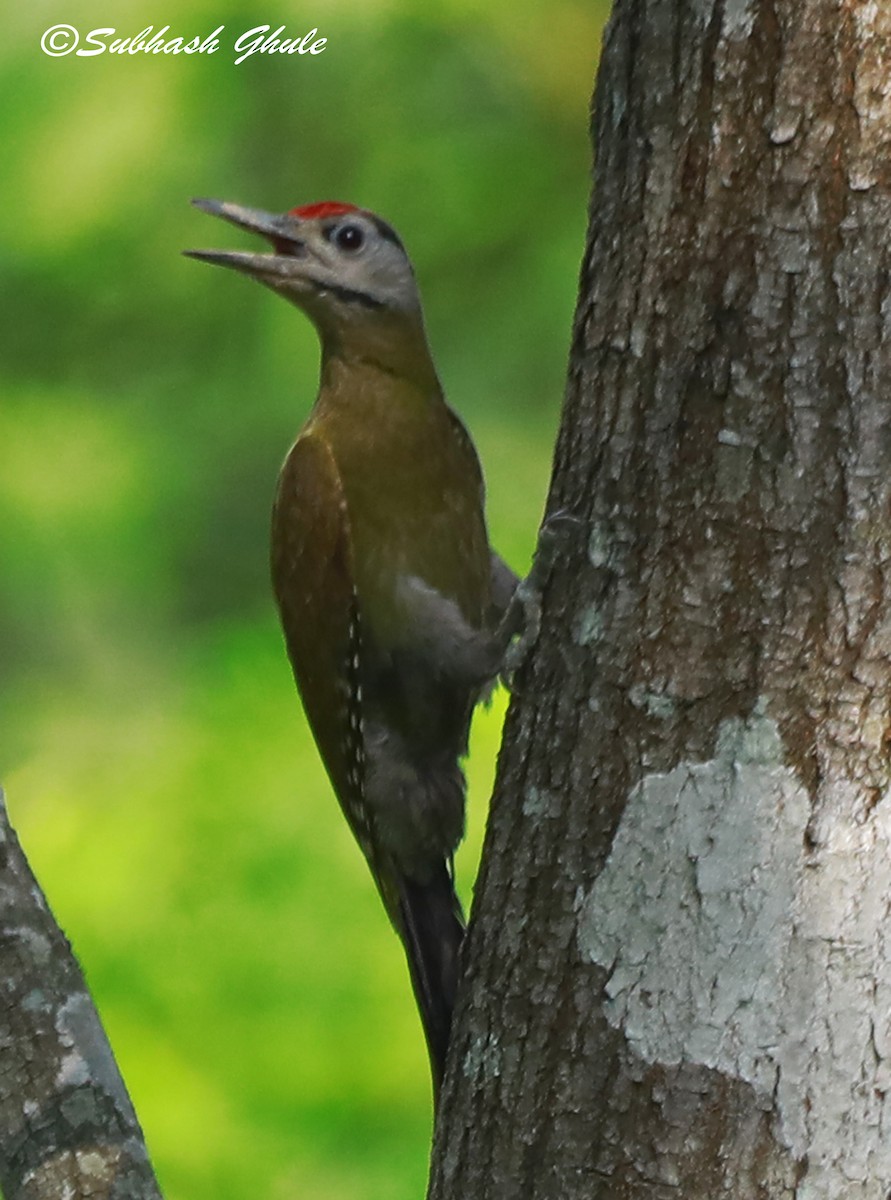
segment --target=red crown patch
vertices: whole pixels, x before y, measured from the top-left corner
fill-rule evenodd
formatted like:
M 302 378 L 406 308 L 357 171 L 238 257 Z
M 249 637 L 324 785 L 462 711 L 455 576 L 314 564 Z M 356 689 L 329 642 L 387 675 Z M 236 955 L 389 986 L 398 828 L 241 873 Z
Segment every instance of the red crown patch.
M 343 215 L 358 212 L 358 207 L 352 204 L 333 201 L 324 201 L 296 207 L 289 210 L 288 215 L 294 216 L 300 219 L 313 219 Z

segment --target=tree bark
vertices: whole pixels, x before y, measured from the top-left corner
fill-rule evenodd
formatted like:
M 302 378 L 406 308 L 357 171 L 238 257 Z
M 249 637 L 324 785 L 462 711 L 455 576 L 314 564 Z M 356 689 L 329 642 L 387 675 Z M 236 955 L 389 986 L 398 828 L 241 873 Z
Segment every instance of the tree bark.
M 5 1200 L 161 1200 L 140 1128 L 80 969 L 30 870 L 8 820 L 3 794 L 0 790 L 0 1097 L 0 1182 Z
M 545 588 L 541 634 L 512 700 L 476 898 L 431 1171 L 430 1199 L 731 1198 L 886 1200 L 891 1192 L 891 952 L 886 931 L 891 900 L 891 581 L 889 577 L 891 458 L 891 6 L 866 0 L 617 0 L 604 40 L 593 121 L 596 179 L 549 510 L 567 509 L 584 519 Z

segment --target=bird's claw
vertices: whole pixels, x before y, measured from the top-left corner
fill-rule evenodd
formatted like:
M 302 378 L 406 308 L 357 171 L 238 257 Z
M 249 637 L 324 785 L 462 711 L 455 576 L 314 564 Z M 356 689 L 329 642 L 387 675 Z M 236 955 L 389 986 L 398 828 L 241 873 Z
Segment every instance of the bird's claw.
M 500 677 L 506 688 L 513 691 L 513 678 L 525 662 L 540 633 L 542 609 L 542 591 L 556 563 L 558 549 L 565 544 L 566 535 L 582 527 L 583 520 L 567 510 L 559 510 L 546 517 L 540 529 L 538 542 L 531 568 L 527 576 L 518 583 L 498 633 L 504 647 Z

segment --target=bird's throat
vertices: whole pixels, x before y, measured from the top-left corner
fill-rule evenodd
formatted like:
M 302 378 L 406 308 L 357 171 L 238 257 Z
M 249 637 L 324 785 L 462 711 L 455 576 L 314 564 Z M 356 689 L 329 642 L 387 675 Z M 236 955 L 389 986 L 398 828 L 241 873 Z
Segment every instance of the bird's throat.
M 356 383 L 370 383 L 375 375 L 382 376 L 423 396 L 441 396 L 440 386 L 421 320 L 390 311 L 375 310 L 367 305 L 356 305 L 356 311 L 332 328 L 320 330 L 322 343 L 322 390 L 330 386 L 349 386 L 349 377 Z

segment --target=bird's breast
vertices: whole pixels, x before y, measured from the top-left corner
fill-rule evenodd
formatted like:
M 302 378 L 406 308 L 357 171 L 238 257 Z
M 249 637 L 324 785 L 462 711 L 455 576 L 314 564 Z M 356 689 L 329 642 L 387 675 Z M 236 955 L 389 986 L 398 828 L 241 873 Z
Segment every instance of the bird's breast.
M 406 580 L 416 580 L 458 606 L 466 621 L 480 629 L 489 605 L 489 552 L 478 482 L 465 471 L 453 448 L 429 438 L 415 439 L 406 430 L 396 430 L 390 452 L 380 445 L 344 469 L 343 474 L 355 574 L 363 620 L 381 643 L 397 644 L 411 614 L 408 610 L 412 589 L 404 587 Z

